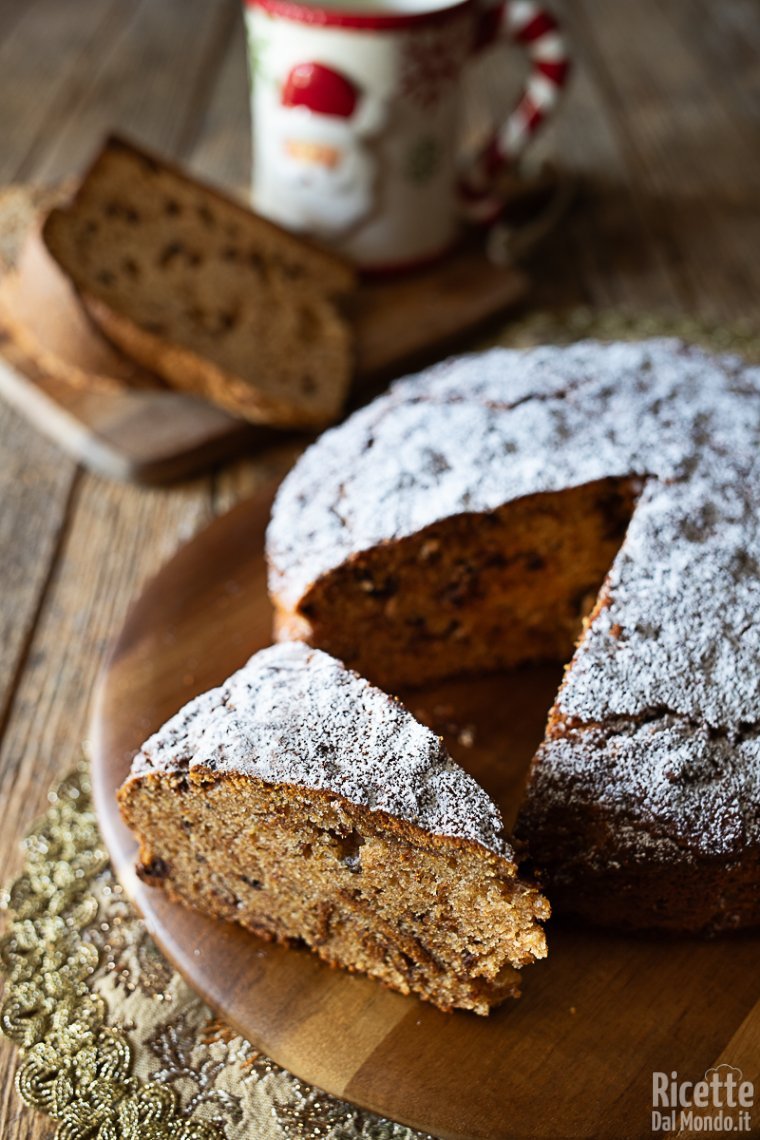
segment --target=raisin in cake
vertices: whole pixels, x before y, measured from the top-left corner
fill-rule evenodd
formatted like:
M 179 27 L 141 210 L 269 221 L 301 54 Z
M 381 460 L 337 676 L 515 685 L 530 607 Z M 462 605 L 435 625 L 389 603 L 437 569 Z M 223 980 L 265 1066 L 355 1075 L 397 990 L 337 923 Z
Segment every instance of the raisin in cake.
M 476 782 L 453 763 L 442 742 L 398 703 L 327 655 L 295 642 L 262 650 L 223 685 L 194 699 L 144 744 L 119 795 L 123 816 L 141 840 L 139 873 L 146 881 L 163 886 L 170 896 L 207 913 L 235 921 L 265 937 L 286 941 L 303 940 L 327 962 L 370 974 L 404 993 L 414 992 L 445 1009 L 455 1006 L 482 1012 L 519 991 L 519 968 L 547 953 L 541 921 L 549 915 L 548 904 L 535 887 L 518 875 L 514 852 L 502 835 L 499 811 Z
M 43 232 L 49 251 L 72 280 L 101 330 L 123 351 L 175 387 L 209 399 L 244 419 L 278 426 L 323 426 L 336 418 L 346 396 L 352 368 L 352 333 L 340 305 L 354 285 L 354 272 L 344 261 L 295 237 L 154 156 L 118 138 L 109 139 L 69 204 L 50 213 Z
M 271 587 L 280 638 L 299 637 L 334 654 L 388 689 L 483 669 L 570 656 L 584 616 L 584 627 L 530 775 L 519 826 L 558 904 L 599 921 L 638 927 L 703 930 L 753 924 L 760 920 L 760 393 L 760 369 L 671 340 L 500 350 L 453 360 L 405 381 L 317 441 L 296 465 L 279 492 L 267 537 Z

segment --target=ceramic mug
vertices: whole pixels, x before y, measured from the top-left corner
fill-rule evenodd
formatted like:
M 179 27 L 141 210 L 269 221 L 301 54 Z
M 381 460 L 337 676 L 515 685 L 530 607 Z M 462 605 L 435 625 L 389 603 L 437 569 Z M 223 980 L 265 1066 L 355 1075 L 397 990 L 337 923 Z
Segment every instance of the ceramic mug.
M 475 0 L 246 0 L 253 126 L 253 208 L 292 231 L 314 238 L 368 270 L 407 268 L 439 257 L 455 240 L 463 215 L 485 221 L 499 212 L 498 176 L 505 164 L 515 160 L 554 107 L 568 72 L 567 52 L 555 18 L 531 0 L 514 0 L 485 8 Z M 524 46 L 530 59 L 530 73 L 518 106 L 463 165 L 460 155 L 459 127 L 465 68 L 475 52 L 504 35 Z

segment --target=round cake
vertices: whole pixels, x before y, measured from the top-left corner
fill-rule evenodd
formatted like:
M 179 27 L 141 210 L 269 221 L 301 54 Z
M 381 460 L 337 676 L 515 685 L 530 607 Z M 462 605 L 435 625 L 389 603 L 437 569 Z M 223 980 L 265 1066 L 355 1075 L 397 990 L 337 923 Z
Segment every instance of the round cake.
M 321 437 L 298 462 L 278 493 L 268 534 L 270 581 L 280 639 L 299 638 L 328 652 L 390 691 L 448 676 L 545 660 L 570 660 L 527 784 L 517 829 L 541 871 L 552 904 L 606 924 L 678 931 L 711 931 L 757 924 L 760 912 L 760 369 L 670 339 L 636 343 L 502 350 L 456 359 L 396 384 L 389 393 Z

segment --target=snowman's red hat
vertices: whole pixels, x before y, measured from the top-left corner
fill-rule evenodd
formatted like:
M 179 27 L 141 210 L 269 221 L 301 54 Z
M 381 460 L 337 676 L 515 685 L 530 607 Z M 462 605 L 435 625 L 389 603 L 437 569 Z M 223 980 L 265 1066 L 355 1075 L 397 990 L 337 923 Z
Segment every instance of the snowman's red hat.
M 347 119 L 353 115 L 360 97 L 359 88 L 343 74 L 326 65 L 314 61 L 295 65 L 288 74 L 283 87 L 281 102 L 284 107 L 294 108 L 301 107 L 313 113 Z

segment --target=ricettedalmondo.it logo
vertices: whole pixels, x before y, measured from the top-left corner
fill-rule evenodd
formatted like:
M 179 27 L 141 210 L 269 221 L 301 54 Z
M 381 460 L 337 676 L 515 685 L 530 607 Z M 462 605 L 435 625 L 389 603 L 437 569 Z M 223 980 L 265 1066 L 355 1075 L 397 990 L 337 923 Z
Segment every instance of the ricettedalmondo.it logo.
M 752 1113 L 755 1100 L 755 1089 L 752 1081 L 745 1079 L 741 1070 L 728 1064 L 722 1064 L 708 1070 L 702 1079 L 697 1081 L 681 1080 L 677 1072 L 654 1072 L 652 1082 L 652 1132 L 657 1133 L 730 1133 L 749 1136 L 753 1134 Z

